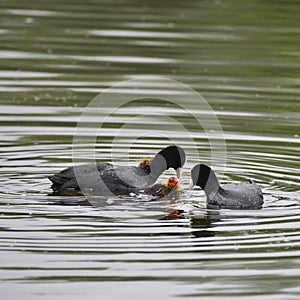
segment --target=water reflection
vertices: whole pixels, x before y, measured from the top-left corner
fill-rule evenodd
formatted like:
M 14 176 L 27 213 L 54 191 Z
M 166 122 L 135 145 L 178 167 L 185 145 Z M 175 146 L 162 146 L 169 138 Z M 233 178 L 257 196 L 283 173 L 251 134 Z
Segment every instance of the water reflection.
M 141 194 L 129 196 L 121 196 L 112 198 L 108 198 L 104 196 L 74 197 L 57 196 L 53 195 L 49 199 L 52 204 L 59 205 L 93 207 L 97 209 L 104 218 L 108 218 L 122 226 L 129 227 L 134 230 L 146 226 L 156 230 L 151 234 L 188 236 L 199 238 L 228 236 L 228 240 L 224 243 L 232 250 L 232 238 L 237 243 L 253 243 L 254 248 L 266 248 L 270 246 L 265 240 L 276 243 L 277 237 L 281 241 L 287 236 L 292 236 L 284 241 L 285 247 L 298 247 L 293 241 L 297 239 L 298 233 L 294 231 L 294 225 L 299 223 L 299 217 L 300 207 L 298 201 L 294 202 L 290 202 L 288 196 L 285 200 L 280 197 L 277 198 L 266 195 L 266 207 L 259 210 L 238 210 L 226 209 L 214 210 L 205 208 L 205 198 L 200 197 L 197 202 L 190 197 L 190 193 L 186 191 L 185 195 L 178 200 L 153 200 L 149 196 Z M 276 205 L 283 207 L 278 201 L 285 201 L 286 208 L 284 212 L 275 210 Z M 163 228 L 168 228 L 176 227 L 175 233 L 171 230 L 164 231 Z M 261 236 L 261 246 L 254 245 Z M 283 247 L 279 241 L 278 248 Z M 199 202 L 204 201 L 203 207 Z
M 200 299 L 253 298 L 270 300 L 299 298 L 300 183 L 299 172 L 299 5 L 290 1 L 177 1 L 173 2 L 123 1 L 113 5 L 109 2 L 54 0 L 50 2 L 1 1 L 0 56 L 1 67 L 0 108 L 0 182 L 1 232 L 0 243 L 1 295 L 3 299 L 42 297 L 46 299 L 97 298 L 101 287 L 101 298 L 118 299 L 121 295 L 127 299 L 165 299 L 195 297 Z M 204 194 L 197 190 L 177 202 L 148 201 L 134 197 L 122 198 L 98 198 L 93 205 L 87 205 L 84 197 L 69 197 L 49 196 L 51 184 L 46 177 L 72 165 L 72 150 L 74 129 L 83 110 L 97 94 L 118 82 L 141 76 L 163 76 L 186 84 L 202 94 L 212 107 L 222 125 L 227 145 L 227 167 L 222 182 L 237 182 L 251 178 L 263 187 L 266 202 L 260 211 L 207 210 Z M 210 147 L 204 132 L 174 107 L 162 107 L 148 98 L 144 107 L 129 107 L 112 118 L 97 146 L 96 160 L 103 161 L 110 159 L 115 132 L 127 119 L 146 110 L 154 115 L 161 113 L 161 118 L 134 119 L 134 128 L 123 133 L 115 150 L 119 161 L 125 163 L 123 153 L 133 134 L 147 134 L 137 141 L 128 159 L 134 163 L 148 151 L 156 151 L 165 141 L 151 129 L 151 123 L 166 126 L 167 138 L 180 140 L 187 153 L 188 161 L 182 179 L 183 189 L 189 184 L 189 169 L 198 162 L 209 163 Z M 157 81 L 156 85 L 140 86 L 136 89 L 118 89 L 115 94 L 126 95 L 130 94 L 153 96 L 162 92 L 171 97 L 185 95 Z M 187 127 L 197 146 L 198 156 L 194 153 L 195 146 L 165 118 L 164 114 L 174 116 Z M 194 110 L 204 119 L 208 112 L 195 104 Z M 87 124 L 85 133 L 88 137 L 94 129 Z
M 195 33 L 193 34 L 185 32 L 181 33 L 176 33 L 168 31 L 169 32 L 163 32 L 139 30 L 123 30 L 93 30 L 88 32 L 93 35 L 104 36 L 114 37 L 141 38 L 146 39 L 150 38 L 173 39 L 188 39 L 197 40 L 201 39 L 206 40 L 216 40 L 218 41 L 224 39 L 224 40 L 235 39 L 242 39 L 241 37 L 237 37 L 232 34 L 218 33 Z

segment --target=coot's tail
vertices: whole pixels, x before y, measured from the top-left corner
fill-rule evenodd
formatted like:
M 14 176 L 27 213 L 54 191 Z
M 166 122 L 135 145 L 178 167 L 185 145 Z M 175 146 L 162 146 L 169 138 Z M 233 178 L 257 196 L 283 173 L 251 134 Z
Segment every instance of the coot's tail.
M 78 184 L 74 173 L 74 168 L 72 167 L 70 167 L 60 172 L 50 176 L 48 176 L 48 178 L 52 183 L 51 189 L 58 191 L 64 188 L 71 188 L 75 189 L 78 188 Z

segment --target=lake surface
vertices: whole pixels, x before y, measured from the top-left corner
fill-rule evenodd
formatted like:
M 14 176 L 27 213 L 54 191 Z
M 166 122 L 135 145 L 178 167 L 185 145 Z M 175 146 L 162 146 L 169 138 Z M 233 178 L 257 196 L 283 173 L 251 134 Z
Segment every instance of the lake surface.
M 300 54 L 299 25 L 300 3 L 296 1 L 84 1 L 10 1 L 0 2 L 0 119 L 1 125 L 0 214 L 0 292 L 3 299 L 126 299 L 288 299 L 300 299 L 300 93 L 299 66 Z M 141 157 L 152 157 L 163 147 L 175 143 L 186 149 L 187 160 L 180 183 L 186 194 L 178 201 L 151 201 L 140 196 L 92 198 L 93 206 L 77 205 L 84 197 L 52 196 L 48 176 L 74 164 L 94 160 L 136 165 Z M 265 202 L 261 210 L 240 211 L 232 210 L 207 210 L 204 193 L 200 189 L 187 190 L 190 179 L 190 169 L 199 161 L 212 165 L 223 183 L 252 179 L 262 187 Z M 171 168 L 158 179 L 162 182 L 175 173 Z M 177 217 L 167 215 L 175 208 L 184 211 Z M 186 97 L 186 90 L 198 92 L 202 96 Z M 96 98 L 102 92 L 105 100 Z

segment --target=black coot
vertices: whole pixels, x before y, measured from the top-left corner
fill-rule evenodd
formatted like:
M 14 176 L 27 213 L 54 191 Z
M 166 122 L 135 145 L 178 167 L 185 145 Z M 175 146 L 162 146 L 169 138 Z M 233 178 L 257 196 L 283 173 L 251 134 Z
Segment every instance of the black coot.
M 104 194 L 109 191 L 115 194 L 126 194 L 152 185 L 163 172 L 170 168 L 174 168 L 177 173 L 177 177 L 179 178 L 181 174 L 181 169 L 185 162 L 186 158 L 184 150 L 178 146 L 168 146 L 155 155 L 155 156 L 150 162 L 146 160 L 136 167 L 134 166 L 117 166 L 110 163 L 98 162 L 94 164 L 86 164 L 68 168 L 60 172 L 48 177 L 52 183 L 51 187 L 56 194 L 63 195 L 75 195 L 84 193 L 99 194 Z
M 261 190 L 259 186 L 253 182 L 249 180 L 249 182 L 245 182 L 220 185 L 216 176 L 213 170 L 208 166 L 204 164 L 198 164 L 191 169 L 191 174 L 193 185 L 197 185 L 203 189 L 206 195 L 207 199 L 207 208 L 218 208 L 241 209 L 258 209 L 262 207 L 263 203 L 263 195 Z

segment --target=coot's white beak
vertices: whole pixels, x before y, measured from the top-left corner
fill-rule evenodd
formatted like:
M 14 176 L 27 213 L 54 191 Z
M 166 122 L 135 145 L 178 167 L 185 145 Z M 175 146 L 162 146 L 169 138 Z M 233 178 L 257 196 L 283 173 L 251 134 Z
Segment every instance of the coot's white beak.
M 193 189 L 194 185 L 192 180 L 189 185 L 189 190 Z
M 182 174 L 182 168 L 178 167 L 180 168 L 177 168 L 176 172 L 178 180 L 181 176 Z

